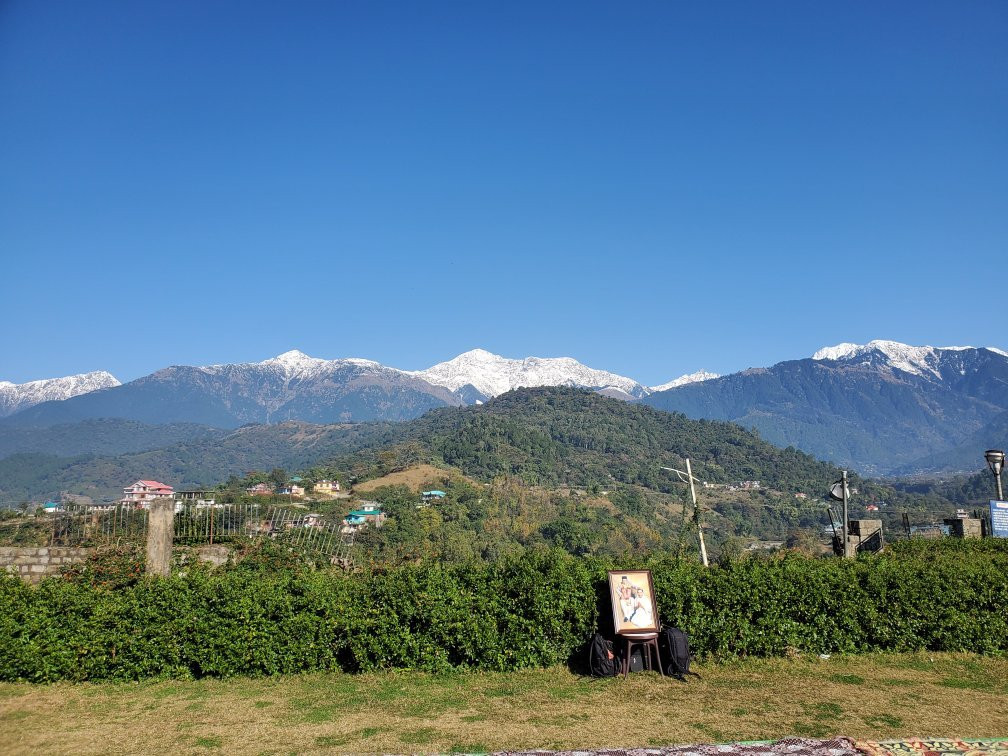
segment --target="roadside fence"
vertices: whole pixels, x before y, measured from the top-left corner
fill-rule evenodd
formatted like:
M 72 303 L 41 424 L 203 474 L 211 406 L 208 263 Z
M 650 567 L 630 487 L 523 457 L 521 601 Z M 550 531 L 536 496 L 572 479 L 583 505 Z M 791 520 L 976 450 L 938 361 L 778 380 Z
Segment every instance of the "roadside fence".
M 233 504 L 181 501 L 175 504 L 173 543 L 188 545 L 198 545 L 270 538 L 299 552 L 326 557 L 334 564 L 349 566 L 352 562 L 351 550 L 354 542 L 354 530 L 345 526 L 341 520 L 334 521 L 298 510 L 247 503 Z M 148 510 L 133 505 L 95 506 L 67 504 L 53 514 L 50 546 L 95 546 L 100 544 L 142 542 L 146 539 L 148 524 Z

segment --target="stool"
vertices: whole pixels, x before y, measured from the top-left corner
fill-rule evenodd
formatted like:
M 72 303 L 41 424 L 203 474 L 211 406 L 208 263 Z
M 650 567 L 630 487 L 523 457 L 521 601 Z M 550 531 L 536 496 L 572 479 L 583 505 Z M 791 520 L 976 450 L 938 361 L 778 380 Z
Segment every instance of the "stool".
M 647 669 L 651 671 L 651 653 L 653 652 L 660 674 L 664 677 L 657 638 L 658 632 L 626 632 L 617 634 L 625 641 L 625 653 L 623 661 L 623 675 L 625 679 L 628 674 L 630 665 L 632 646 L 644 646 Z

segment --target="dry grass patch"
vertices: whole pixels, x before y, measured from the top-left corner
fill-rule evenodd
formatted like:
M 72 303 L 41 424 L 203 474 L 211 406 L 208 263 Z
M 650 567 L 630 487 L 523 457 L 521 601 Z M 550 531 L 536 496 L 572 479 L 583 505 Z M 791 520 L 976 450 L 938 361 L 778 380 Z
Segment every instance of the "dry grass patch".
M 1008 658 L 927 654 L 757 660 L 696 666 L 702 677 L 684 683 L 647 673 L 623 679 L 590 680 L 560 668 L 512 673 L 472 673 L 435 676 L 412 672 L 313 675 L 252 679 L 144 682 L 135 684 L 57 685 L 0 684 L 0 751 L 5 753 L 72 752 L 77 753 L 206 752 L 251 753 L 374 752 L 399 753 L 659 745 L 673 743 L 773 739 L 789 735 L 824 736 L 843 734 L 859 738 L 926 736 L 992 737 L 1008 735 Z
M 418 493 L 431 487 L 435 488 L 446 484 L 451 479 L 464 479 L 474 486 L 479 484 L 463 476 L 456 470 L 447 470 L 427 464 L 423 464 L 390 474 L 355 485 L 353 489 L 355 493 L 369 493 L 383 486 L 403 485 Z

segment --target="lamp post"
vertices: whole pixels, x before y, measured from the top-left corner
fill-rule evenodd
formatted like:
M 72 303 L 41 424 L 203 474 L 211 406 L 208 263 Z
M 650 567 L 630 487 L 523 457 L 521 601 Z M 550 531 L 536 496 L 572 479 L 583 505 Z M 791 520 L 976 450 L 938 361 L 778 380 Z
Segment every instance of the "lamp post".
M 1001 472 L 1003 468 L 1005 459 L 1005 452 L 1001 450 L 992 450 L 985 451 L 985 458 L 992 473 L 995 477 L 998 498 L 999 502 L 1004 500 L 1001 481 Z
M 849 498 L 848 477 L 848 472 L 844 470 L 840 481 L 835 482 L 830 488 L 829 495 L 831 499 L 842 502 L 843 506 L 843 523 L 841 532 L 843 540 L 842 544 L 843 548 L 842 555 L 846 560 L 852 556 L 849 544 L 849 519 L 848 502 Z

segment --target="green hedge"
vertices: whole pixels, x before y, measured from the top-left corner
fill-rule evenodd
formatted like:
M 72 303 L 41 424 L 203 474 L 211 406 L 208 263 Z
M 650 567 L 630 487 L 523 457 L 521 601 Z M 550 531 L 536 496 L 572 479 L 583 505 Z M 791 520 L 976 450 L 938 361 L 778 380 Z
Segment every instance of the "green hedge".
M 505 563 L 469 568 L 428 565 L 357 576 L 314 571 L 269 573 L 239 570 L 150 579 L 114 591 L 53 578 L 33 587 L 11 578 L 0 579 L 0 679 L 41 681 L 220 676 L 386 668 L 507 670 L 551 665 L 578 658 L 607 604 L 605 574 L 610 564 L 553 553 L 531 553 Z M 696 653 L 719 655 L 780 655 L 790 646 L 814 653 L 883 650 L 967 650 L 987 653 L 1008 651 L 1008 551 L 1006 547 L 912 544 L 883 555 L 848 562 L 787 557 L 743 562 L 707 570 L 662 559 L 620 563 L 619 568 L 649 567 L 653 571 L 661 618 L 689 630 Z

